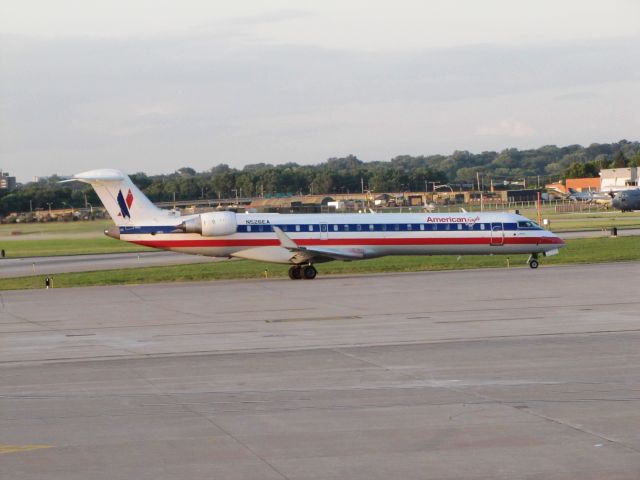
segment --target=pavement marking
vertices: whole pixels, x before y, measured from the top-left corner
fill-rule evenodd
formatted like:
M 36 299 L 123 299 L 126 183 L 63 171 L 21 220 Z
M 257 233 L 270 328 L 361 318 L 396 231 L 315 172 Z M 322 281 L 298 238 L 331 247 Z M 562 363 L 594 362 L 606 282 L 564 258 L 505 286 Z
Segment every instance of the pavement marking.
M 0 455 L 2 454 L 15 453 L 29 451 L 44 449 L 53 448 L 55 445 L 20 445 L 0 444 Z
M 330 316 L 328 317 L 319 317 L 297 318 L 289 318 L 281 319 L 265 320 L 266 323 L 277 323 L 296 322 L 315 321 L 338 320 L 361 319 L 361 316 Z

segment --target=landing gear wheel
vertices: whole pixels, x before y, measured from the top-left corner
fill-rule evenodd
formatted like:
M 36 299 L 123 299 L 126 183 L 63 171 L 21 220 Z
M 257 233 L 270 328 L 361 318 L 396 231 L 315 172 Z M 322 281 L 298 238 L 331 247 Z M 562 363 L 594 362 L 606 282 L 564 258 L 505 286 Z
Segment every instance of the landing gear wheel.
M 315 278 L 317 274 L 317 270 L 311 265 L 309 265 L 304 267 L 302 271 L 304 278 L 310 280 Z
M 529 263 L 530 268 L 534 269 L 538 268 L 539 264 L 538 260 L 532 259 Z
M 300 266 L 298 265 L 295 265 L 291 266 L 288 272 L 289 278 L 293 280 L 297 280 L 302 278 L 302 270 Z

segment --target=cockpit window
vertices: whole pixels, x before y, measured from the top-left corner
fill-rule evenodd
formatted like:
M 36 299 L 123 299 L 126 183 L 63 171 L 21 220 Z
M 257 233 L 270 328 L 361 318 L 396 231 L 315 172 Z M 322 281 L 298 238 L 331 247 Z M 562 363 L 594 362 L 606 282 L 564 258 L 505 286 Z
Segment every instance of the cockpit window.
M 519 221 L 518 224 L 518 229 L 541 229 L 541 227 L 536 223 L 532 221 Z

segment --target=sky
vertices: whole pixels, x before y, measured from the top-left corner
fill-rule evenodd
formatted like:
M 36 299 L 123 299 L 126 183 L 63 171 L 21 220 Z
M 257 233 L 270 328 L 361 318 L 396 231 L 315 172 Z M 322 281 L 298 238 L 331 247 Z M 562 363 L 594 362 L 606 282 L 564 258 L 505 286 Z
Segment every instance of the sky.
M 25 0 L 0 3 L 0 169 L 25 182 L 36 176 L 67 175 L 95 168 L 119 168 L 126 172 L 169 173 L 187 165 L 201 172 L 223 162 L 237 168 L 256 163 L 318 164 L 329 158 L 353 154 L 364 161 L 387 160 L 398 155 L 449 154 L 456 150 L 482 151 L 560 145 L 601 143 L 640 139 L 640 0 L 386 0 L 261 1 L 185 0 L 104 0 Z

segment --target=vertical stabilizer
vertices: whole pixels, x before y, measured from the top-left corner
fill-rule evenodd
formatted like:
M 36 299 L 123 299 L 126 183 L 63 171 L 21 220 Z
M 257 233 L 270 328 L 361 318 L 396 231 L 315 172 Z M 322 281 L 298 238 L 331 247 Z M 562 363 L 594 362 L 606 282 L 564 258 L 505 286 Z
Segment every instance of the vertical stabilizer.
M 169 211 L 158 208 L 139 190 L 126 174 L 118 170 L 112 169 L 102 169 L 84 172 L 75 175 L 69 181 L 79 181 L 90 184 L 94 189 L 117 226 L 130 226 L 144 224 L 151 224 L 166 223 L 168 217 L 172 216 Z

